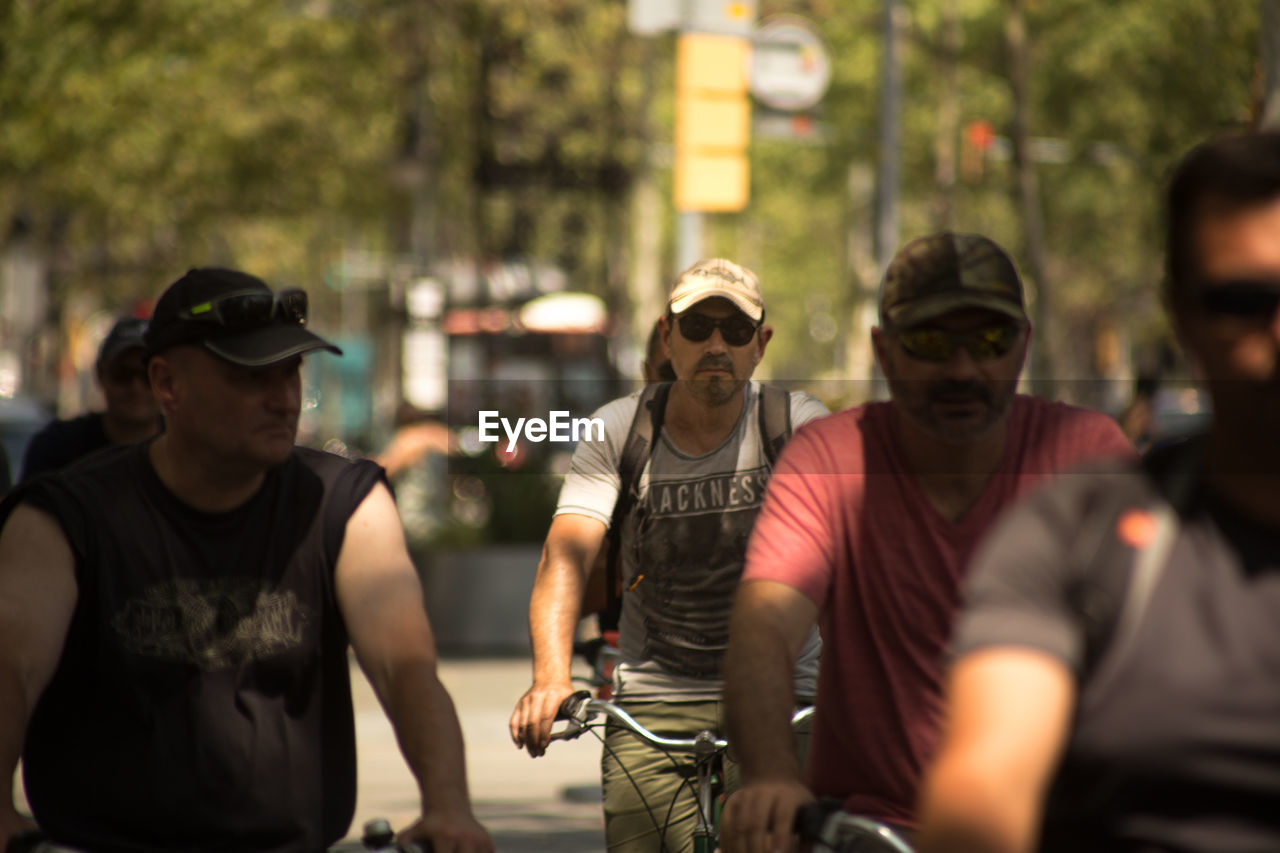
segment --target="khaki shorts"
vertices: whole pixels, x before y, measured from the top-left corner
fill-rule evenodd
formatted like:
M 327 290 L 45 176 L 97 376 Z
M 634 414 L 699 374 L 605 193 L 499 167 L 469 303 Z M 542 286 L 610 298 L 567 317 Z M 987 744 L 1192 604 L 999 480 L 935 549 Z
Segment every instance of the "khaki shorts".
M 696 775 L 692 756 L 670 756 L 646 744 L 626 728 L 611 722 L 608 727 L 601 759 L 606 840 L 609 853 L 684 853 L 692 849 L 692 834 L 697 823 Z M 704 729 L 725 737 L 724 706 L 720 701 L 695 702 L 624 702 L 623 707 L 642 725 L 658 735 L 679 738 L 691 738 Z M 740 787 L 740 772 L 730 753 L 724 757 L 722 778 L 726 795 Z M 803 766 L 809 739 L 807 730 L 797 734 L 797 749 Z

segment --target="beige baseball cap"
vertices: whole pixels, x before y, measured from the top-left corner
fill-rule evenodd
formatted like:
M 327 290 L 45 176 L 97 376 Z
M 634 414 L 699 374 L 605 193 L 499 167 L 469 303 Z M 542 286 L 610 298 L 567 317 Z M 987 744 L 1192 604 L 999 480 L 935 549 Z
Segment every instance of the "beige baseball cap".
M 680 314 L 706 298 L 721 297 L 729 300 L 753 321 L 760 322 L 764 314 L 764 304 L 758 277 L 751 271 L 726 259 L 716 258 L 700 260 L 680 274 L 669 296 L 668 305 L 671 314 Z

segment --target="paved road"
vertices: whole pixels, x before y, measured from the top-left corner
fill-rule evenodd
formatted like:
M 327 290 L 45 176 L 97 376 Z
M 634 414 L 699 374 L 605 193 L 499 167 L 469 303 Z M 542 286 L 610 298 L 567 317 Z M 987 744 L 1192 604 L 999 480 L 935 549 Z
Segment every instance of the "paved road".
M 528 685 L 532 666 L 527 658 L 506 659 L 465 659 L 441 661 L 440 673 L 457 706 L 466 744 L 469 783 L 479 819 L 490 832 L 500 853 L 592 853 L 604 850 L 603 827 L 599 801 L 599 743 L 593 739 L 554 744 L 545 756 L 534 760 L 515 749 L 507 731 L 507 721 L 514 703 Z M 397 749 L 391 729 L 359 669 L 353 672 L 360 777 L 354 832 L 370 817 L 385 817 L 398 827 L 417 816 L 416 787 Z

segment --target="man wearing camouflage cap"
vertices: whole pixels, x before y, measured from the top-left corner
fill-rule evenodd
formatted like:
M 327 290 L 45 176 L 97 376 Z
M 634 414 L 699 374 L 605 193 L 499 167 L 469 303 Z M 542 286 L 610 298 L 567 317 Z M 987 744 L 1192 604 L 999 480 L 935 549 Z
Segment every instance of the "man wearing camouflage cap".
M 816 796 L 839 797 L 846 809 L 910 830 L 918 780 L 936 742 L 942 704 L 942 664 L 966 563 L 999 511 L 1046 477 L 1091 459 L 1134 453 L 1112 419 L 1095 412 L 1015 393 L 1030 335 L 1020 279 L 1007 254 L 988 237 L 944 232 L 916 239 L 897 252 L 884 277 L 872 341 L 892 399 L 851 408 L 799 431 L 781 457 L 752 537 L 733 615 L 725 674 L 731 740 L 742 764 L 744 789 L 729 799 L 721 838 L 724 851 L 785 848 L 796 809 Z M 789 744 L 791 701 L 787 663 L 818 621 L 824 647 L 812 739 L 804 779 Z

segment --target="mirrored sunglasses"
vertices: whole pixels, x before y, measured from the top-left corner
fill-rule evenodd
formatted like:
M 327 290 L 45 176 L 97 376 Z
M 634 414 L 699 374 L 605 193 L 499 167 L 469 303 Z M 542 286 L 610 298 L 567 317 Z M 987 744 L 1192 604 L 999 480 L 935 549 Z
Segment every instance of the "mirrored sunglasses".
M 895 332 L 901 347 L 913 358 L 926 362 L 944 363 L 952 360 L 958 348 L 963 347 L 975 361 L 986 361 L 1000 358 L 1011 352 L 1019 337 L 1021 326 L 1013 323 L 999 323 L 971 330 L 961 331 L 951 331 L 927 327 L 911 328 Z
M 288 289 L 275 293 L 264 291 L 246 291 L 227 294 L 190 307 L 178 313 L 181 319 L 213 322 L 230 329 L 242 329 L 259 327 L 276 322 L 302 326 L 306 324 L 308 315 L 308 301 L 306 292 L 300 289 Z
M 727 317 L 715 318 L 699 313 L 687 313 L 677 318 L 677 322 L 681 335 L 687 340 L 697 343 L 707 340 L 714 330 L 718 328 L 725 343 L 731 346 L 738 347 L 747 345 L 754 337 L 760 326 L 743 314 L 737 312 Z

